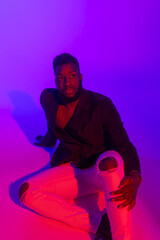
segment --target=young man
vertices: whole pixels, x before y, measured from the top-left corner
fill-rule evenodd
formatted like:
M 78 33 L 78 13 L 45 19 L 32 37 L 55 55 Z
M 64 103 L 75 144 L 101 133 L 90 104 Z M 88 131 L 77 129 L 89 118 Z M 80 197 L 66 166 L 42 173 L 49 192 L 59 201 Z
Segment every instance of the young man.
M 136 150 L 130 141 L 121 121 L 119 114 L 116 109 L 111 100 L 103 95 L 86 90 L 82 86 L 82 74 L 80 73 L 79 64 L 76 58 L 69 54 L 61 54 L 54 59 L 53 66 L 55 75 L 56 89 L 45 89 L 41 95 L 41 103 L 46 115 L 48 130 L 45 136 L 38 136 L 39 143 L 35 144 L 44 147 L 51 147 L 55 145 L 58 138 L 60 142 L 51 160 L 52 168 L 33 177 L 21 185 L 19 195 L 21 202 L 28 207 L 47 217 L 58 220 L 70 225 L 96 234 L 96 239 L 128 240 L 132 239 L 132 235 L 130 227 L 130 209 L 134 208 L 138 188 L 141 182 L 140 167 L 139 161 Z M 98 193 L 100 191 L 104 191 L 105 200 L 106 214 L 96 214 L 68 201 L 85 195 Z

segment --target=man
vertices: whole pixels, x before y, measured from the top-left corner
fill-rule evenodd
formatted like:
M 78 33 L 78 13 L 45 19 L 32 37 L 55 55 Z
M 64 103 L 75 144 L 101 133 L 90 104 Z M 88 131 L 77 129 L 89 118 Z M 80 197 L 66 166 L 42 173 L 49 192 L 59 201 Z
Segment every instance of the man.
M 66 53 L 57 56 L 54 60 L 53 65 L 55 76 L 55 81 L 57 89 L 45 89 L 41 95 L 41 104 L 45 112 L 48 128 L 46 135 L 36 137 L 39 142 L 35 144 L 44 147 L 51 147 L 55 145 L 58 138 L 60 143 L 51 160 L 52 168 L 45 171 L 30 179 L 21 185 L 19 195 L 21 202 L 30 208 L 47 217 L 61 221 L 74 227 L 78 227 L 85 230 L 96 234 L 96 239 L 131 240 L 132 236 L 130 228 L 130 210 L 134 207 L 138 188 L 141 182 L 140 167 L 139 161 L 136 150 L 130 141 L 121 121 L 119 114 L 116 109 L 111 100 L 103 95 L 86 90 L 82 86 L 82 77 L 77 59 L 71 55 Z M 84 195 L 97 193 L 100 191 L 104 191 L 105 201 L 106 213 L 98 215 L 69 202 Z

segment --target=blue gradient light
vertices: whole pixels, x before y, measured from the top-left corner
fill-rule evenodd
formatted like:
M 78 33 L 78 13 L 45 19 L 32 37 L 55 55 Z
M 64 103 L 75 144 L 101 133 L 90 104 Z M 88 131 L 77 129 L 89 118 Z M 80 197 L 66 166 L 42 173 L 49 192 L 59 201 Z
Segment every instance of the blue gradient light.
M 44 88 L 55 87 L 52 65 L 53 58 L 58 54 L 64 52 L 68 52 L 76 56 L 80 63 L 80 68 L 83 75 L 83 87 L 101 93 L 111 98 L 119 111 L 130 138 L 136 147 L 140 158 L 144 180 L 140 193 L 142 201 L 137 211 L 141 223 L 137 219 L 135 213 L 136 240 L 140 240 L 139 232 L 142 226 L 142 235 L 148 240 L 155 234 L 154 239 L 158 239 L 156 224 L 160 221 L 160 211 L 157 207 L 160 201 L 159 186 L 159 177 L 160 160 L 159 144 L 160 128 L 159 124 L 160 120 L 160 36 L 159 26 L 160 20 L 160 2 L 155 0 L 137 1 L 109 1 L 101 0 L 97 2 L 86 0 L 77 1 L 73 0 L 35 1 L 27 0 L 8 1 L 0 0 L 0 7 L 0 91 L 1 123 L 1 172 L 6 176 L 10 175 L 15 179 L 26 174 L 26 168 L 35 170 L 38 165 L 49 161 L 49 155 L 45 152 L 36 148 L 31 144 L 36 134 L 44 134 L 46 127 L 45 117 L 39 102 L 40 93 Z M 144 235 L 148 224 L 147 215 L 154 223 L 148 235 Z M 143 211 L 139 210 L 142 205 Z M 144 221 L 144 226 L 140 225 Z

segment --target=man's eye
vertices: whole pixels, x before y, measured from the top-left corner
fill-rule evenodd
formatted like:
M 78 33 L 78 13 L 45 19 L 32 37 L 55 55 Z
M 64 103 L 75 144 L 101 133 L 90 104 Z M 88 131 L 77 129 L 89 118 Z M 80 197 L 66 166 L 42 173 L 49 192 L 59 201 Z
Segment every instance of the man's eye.
M 63 80 L 62 79 L 62 77 L 58 76 L 57 79 L 59 81 Z
M 76 74 L 72 74 L 71 73 L 70 78 L 75 78 L 76 76 Z

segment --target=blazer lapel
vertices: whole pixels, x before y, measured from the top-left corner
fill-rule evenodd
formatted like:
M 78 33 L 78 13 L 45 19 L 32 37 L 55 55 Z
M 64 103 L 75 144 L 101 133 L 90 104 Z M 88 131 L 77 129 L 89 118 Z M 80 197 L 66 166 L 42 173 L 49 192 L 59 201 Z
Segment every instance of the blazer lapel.
M 92 105 L 91 97 L 88 91 L 84 89 L 83 88 L 80 96 L 80 100 L 71 119 L 65 128 L 68 133 L 79 141 L 82 142 L 84 142 L 84 135 L 82 139 L 83 131 L 84 127 L 86 126 L 90 118 L 92 109 L 91 105 Z
M 62 141 L 65 141 L 77 144 L 85 142 L 84 137 L 84 135 L 82 139 L 83 131 L 83 130 L 90 118 L 91 112 L 91 97 L 88 91 L 84 89 L 82 89 L 82 91 L 80 95 L 80 99 L 77 105 L 74 113 L 70 120 L 64 129 L 60 129 L 56 124 L 56 116 L 58 108 L 59 102 L 58 96 L 57 93 L 57 89 L 52 89 L 51 93 L 49 100 L 49 104 L 47 104 L 46 114 L 47 116 L 48 122 L 48 126 L 53 132 L 56 137 Z

